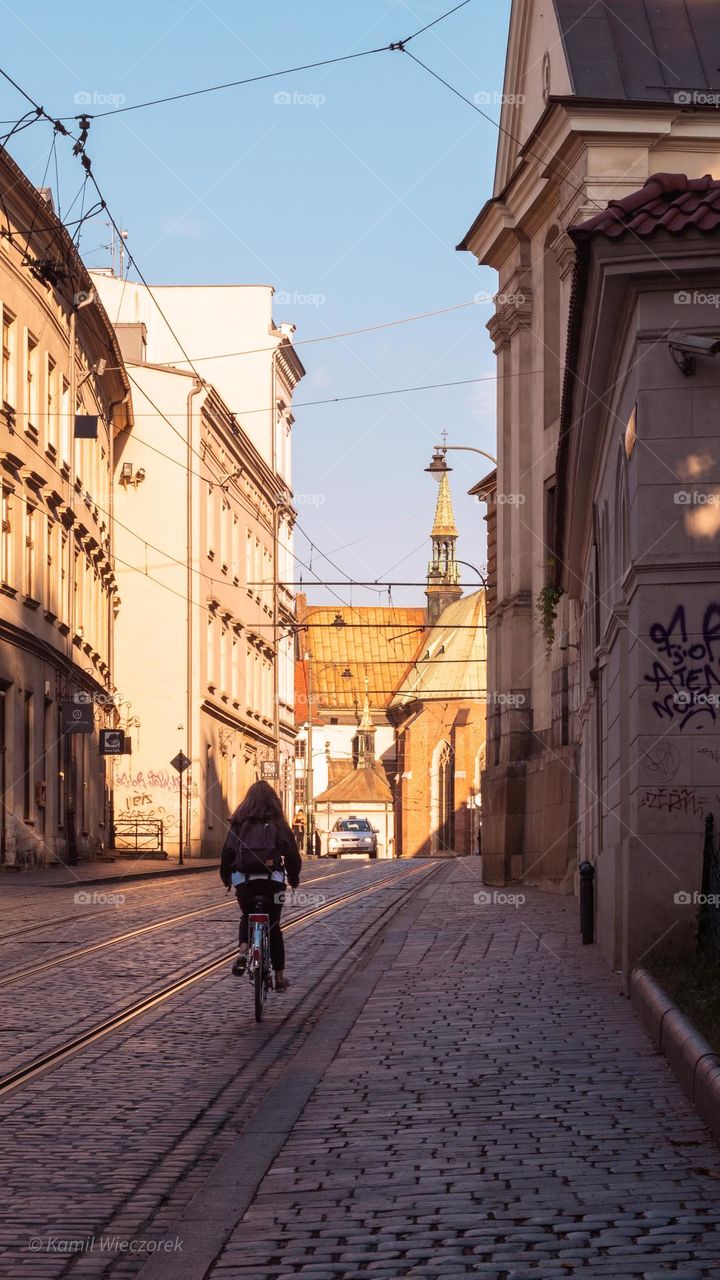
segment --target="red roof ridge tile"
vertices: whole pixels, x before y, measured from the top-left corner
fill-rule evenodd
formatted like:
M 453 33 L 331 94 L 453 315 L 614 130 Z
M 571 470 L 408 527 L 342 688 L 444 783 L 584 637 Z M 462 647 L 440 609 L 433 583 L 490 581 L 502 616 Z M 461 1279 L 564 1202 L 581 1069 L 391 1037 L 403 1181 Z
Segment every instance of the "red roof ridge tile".
M 595 234 L 604 234 L 616 239 L 628 231 L 644 238 L 660 228 L 678 234 L 690 226 L 709 233 L 720 227 L 720 180 L 708 174 L 698 178 L 689 178 L 686 174 L 661 172 L 649 176 L 639 190 L 617 200 L 611 200 L 606 208 L 568 231 L 573 238 L 580 239 Z

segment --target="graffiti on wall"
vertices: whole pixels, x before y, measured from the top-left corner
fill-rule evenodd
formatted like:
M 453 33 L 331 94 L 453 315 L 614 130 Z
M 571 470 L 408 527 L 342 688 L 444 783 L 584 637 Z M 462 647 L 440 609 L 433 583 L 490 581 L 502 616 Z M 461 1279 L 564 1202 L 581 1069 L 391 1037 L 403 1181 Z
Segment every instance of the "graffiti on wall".
M 118 772 L 116 779 L 116 815 L 162 820 L 166 833 L 179 825 L 178 807 L 180 782 L 176 771 L 150 769 L 134 773 L 127 771 Z M 190 781 L 191 808 L 190 813 L 191 824 L 197 819 L 198 807 L 193 802 L 199 800 L 199 791 L 197 782 Z M 183 795 L 187 795 L 188 779 L 184 776 Z
M 669 787 L 646 787 L 640 794 L 640 807 L 667 813 L 674 813 L 694 817 L 703 818 L 706 812 L 711 812 L 713 804 L 717 806 L 720 796 L 716 793 L 714 797 L 707 792 L 699 791 L 692 787 L 677 786 Z
M 689 634 L 685 605 L 679 604 L 667 625 L 657 621 L 650 627 L 649 638 L 658 655 L 643 680 L 651 685 L 654 696 L 653 705 L 657 717 L 678 723 L 681 732 L 692 722 L 695 728 L 700 717 L 715 723 L 720 711 L 720 603 L 712 602 L 705 609 L 700 626 Z

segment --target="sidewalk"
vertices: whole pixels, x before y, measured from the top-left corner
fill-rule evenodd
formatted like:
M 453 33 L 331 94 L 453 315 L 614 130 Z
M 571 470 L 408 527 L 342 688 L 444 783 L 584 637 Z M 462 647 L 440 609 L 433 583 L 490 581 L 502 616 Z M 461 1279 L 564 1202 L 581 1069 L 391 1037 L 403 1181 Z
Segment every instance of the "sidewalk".
M 182 867 L 178 865 L 177 859 L 143 858 L 115 857 L 111 854 L 104 858 L 70 865 L 60 865 L 29 870 L 0 867 L 0 891 L 2 886 L 17 885 L 23 887 L 67 887 L 82 884 L 97 884 L 190 874 L 202 871 L 218 871 L 219 861 L 217 857 L 187 859 Z
M 698 1280 L 720 1274 L 720 1153 L 669 1070 L 652 1046 L 597 950 L 579 944 L 577 902 L 526 889 L 524 903 L 515 907 L 488 888 L 489 902 L 476 906 L 477 864 L 467 858 L 439 883 L 405 934 L 395 961 L 380 979 L 210 1271 L 213 1280 L 313 1280 L 471 1276 L 491 1280 L 553 1280 L 560 1276 Z

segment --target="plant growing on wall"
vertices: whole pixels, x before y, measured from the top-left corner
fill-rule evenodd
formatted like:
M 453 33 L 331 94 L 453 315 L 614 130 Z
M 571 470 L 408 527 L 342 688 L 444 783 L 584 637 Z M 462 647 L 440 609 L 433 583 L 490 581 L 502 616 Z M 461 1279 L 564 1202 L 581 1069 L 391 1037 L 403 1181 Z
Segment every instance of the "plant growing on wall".
M 563 589 L 548 579 L 537 595 L 536 604 L 537 615 L 546 645 L 546 653 L 549 657 L 555 638 L 555 624 L 560 600 L 563 594 Z

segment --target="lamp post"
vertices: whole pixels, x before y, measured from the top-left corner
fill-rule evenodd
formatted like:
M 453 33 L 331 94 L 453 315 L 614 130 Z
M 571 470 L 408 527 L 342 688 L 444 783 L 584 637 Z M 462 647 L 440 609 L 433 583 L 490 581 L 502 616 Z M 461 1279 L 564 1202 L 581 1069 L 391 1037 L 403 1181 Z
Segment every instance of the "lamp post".
M 451 470 L 446 461 L 445 456 L 448 450 L 473 452 L 486 458 L 497 466 L 497 458 L 488 452 L 473 446 L 443 444 L 435 445 L 430 465 L 425 468 L 426 472 L 432 475 L 439 484 L 443 475 Z

